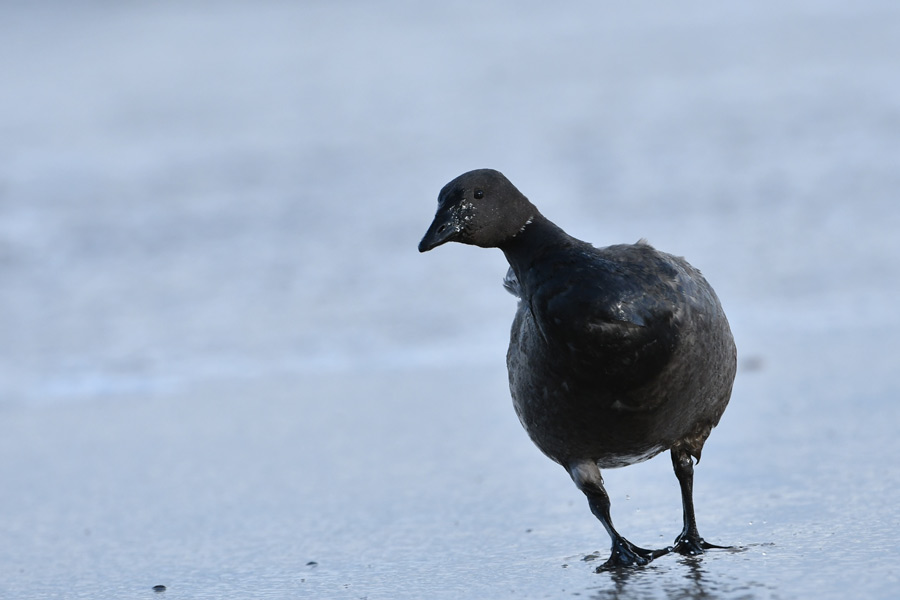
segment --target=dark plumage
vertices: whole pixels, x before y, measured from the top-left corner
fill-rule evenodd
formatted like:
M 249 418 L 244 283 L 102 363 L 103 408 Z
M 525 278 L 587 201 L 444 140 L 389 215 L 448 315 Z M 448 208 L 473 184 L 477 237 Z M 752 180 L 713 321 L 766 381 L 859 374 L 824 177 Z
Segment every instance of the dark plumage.
M 512 328 L 507 360 L 510 387 L 516 413 L 532 440 L 546 455 L 564 467 L 588 499 L 590 507 L 612 538 L 612 553 L 605 566 L 641 565 L 671 550 L 694 555 L 714 546 L 701 539 L 695 523 L 692 495 L 693 459 L 699 460 L 704 443 L 729 402 L 736 366 L 736 351 L 727 320 L 715 293 L 700 273 L 679 257 L 660 252 L 645 243 L 597 248 L 570 236 L 543 216 L 499 171 L 476 169 L 453 180 L 440 191 L 436 217 L 418 247 L 421 253 L 450 241 L 502 249 L 510 265 L 503 285 L 520 299 Z M 600 469 L 627 466 L 650 458 L 668 448 L 681 489 L 685 524 L 673 547 L 649 551 L 632 545 L 613 528 Z

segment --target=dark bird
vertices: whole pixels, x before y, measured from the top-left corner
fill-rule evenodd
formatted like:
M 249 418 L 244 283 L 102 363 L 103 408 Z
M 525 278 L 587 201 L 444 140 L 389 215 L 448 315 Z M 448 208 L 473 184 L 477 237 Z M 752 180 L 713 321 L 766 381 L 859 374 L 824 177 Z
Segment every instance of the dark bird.
M 565 468 L 612 539 L 611 555 L 604 567 L 642 565 L 670 551 L 693 556 L 715 546 L 704 541 L 696 526 L 692 493 L 694 459 L 699 461 L 704 443 L 727 407 L 736 370 L 736 350 L 728 322 L 716 294 L 701 273 L 681 258 L 658 251 L 645 242 L 598 248 L 570 236 L 543 215 L 501 172 L 485 169 L 468 172 L 451 181 L 440 191 L 436 216 L 418 247 L 421 253 L 451 241 L 503 250 L 510 266 L 503 285 L 519 299 L 507 355 L 510 388 L 516 414 L 531 439 L 544 454 Z M 683 504 L 683 528 L 671 547 L 653 551 L 635 546 L 617 532 L 610 517 L 610 502 L 599 470 L 633 465 L 669 449 Z

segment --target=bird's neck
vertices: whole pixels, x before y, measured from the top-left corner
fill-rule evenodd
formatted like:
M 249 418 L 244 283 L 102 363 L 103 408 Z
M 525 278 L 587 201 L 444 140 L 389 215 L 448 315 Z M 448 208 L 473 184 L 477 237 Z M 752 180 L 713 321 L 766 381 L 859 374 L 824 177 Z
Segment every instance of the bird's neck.
M 535 210 L 535 214 L 525 225 L 520 232 L 499 246 L 520 282 L 524 280 L 521 275 L 543 256 L 549 252 L 574 245 L 578 242 L 549 220 Z

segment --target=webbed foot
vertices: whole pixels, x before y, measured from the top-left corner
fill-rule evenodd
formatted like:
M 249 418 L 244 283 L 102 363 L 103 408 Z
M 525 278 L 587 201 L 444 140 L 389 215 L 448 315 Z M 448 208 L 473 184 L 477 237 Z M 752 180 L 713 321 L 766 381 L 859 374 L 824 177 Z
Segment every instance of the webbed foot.
M 613 540 L 610 558 L 604 564 L 597 568 L 597 572 L 625 567 L 643 566 L 649 563 L 654 559 L 669 553 L 673 549 L 670 547 L 658 550 L 653 550 L 641 548 L 635 545 L 623 538 L 620 537 Z
M 686 535 L 679 535 L 672 548 L 673 551 L 686 556 L 694 556 L 702 554 L 707 550 L 712 549 L 732 549 L 728 546 L 719 546 L 707 542 L 698 535 L 694 536 Z

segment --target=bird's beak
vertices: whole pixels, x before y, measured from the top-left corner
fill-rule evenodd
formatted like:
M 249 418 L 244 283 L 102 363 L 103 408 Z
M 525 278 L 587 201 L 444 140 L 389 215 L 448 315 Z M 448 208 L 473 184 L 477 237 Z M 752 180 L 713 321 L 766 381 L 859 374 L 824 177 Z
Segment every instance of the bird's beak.
M 419 252 L 425 252 L 445 243 L 453 240 L 457 238 L 461 230 L 461 228 L 458 217 L 454 212 L 448 211 L 438 211 L 433 221 L 418 246 Z

